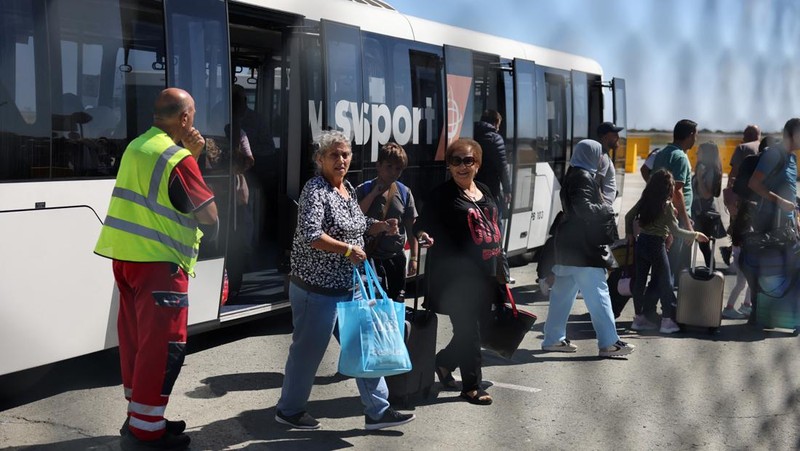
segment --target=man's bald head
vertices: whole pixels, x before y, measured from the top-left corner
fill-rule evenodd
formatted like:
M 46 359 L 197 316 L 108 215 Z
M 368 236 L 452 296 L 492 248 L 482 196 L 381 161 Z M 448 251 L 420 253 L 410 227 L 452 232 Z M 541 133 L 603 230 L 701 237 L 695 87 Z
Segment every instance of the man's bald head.
M 182 113 L 190 108 L 194 103 L 192 97 L 184 90 L 176 88 L 167 88 L 162 91 L 157 98 L 154 107 L 154 119 L 156 122 L 161 121 L 169 121 L 177 118 Z
M 176 143 L 181 141 L 185 138 L 192 132 L 193 128 L 195 113 L 195 104 L 193 99 L 189 93 L 181 89 L 175 88 L 167 88 L 161 92 L 156 100 L 154 108 L 154 125 L 167 133 Z
M 747 142 L 760 141 L 760 128 L 756 125 L 748 125 L 745 129 L 743 133 L 743 141 Z

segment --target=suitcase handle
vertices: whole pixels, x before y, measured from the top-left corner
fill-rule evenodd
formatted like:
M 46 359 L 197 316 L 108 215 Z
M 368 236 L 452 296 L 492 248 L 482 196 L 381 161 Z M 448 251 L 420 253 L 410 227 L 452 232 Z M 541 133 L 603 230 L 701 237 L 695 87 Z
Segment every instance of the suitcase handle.
M 698 267 L 696 266 L 697 250 L 699 247 L 699 241 L 694 240 L 691 250 L 691 262 L 690 271 L 694 276 Z M 716 238 L 712 237 L 709 237 L 709 241 L 711 244 L 710 273 L 713 273 L 715 269 L 715 260 Z

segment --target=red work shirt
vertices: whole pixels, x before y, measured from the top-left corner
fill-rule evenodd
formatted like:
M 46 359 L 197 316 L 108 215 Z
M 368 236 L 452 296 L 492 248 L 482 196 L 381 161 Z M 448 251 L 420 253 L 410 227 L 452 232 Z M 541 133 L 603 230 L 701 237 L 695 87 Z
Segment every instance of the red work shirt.
M 183 213 L 192 213 L 204 207 L 210 202 L 214 201 L 214 194 L 206 184 L 203 178 L 196 160 L 192 157 L 187 157 L 180 161 L 175 167 L 170 175 L 169 186 L 169 198 L 175 208 Z

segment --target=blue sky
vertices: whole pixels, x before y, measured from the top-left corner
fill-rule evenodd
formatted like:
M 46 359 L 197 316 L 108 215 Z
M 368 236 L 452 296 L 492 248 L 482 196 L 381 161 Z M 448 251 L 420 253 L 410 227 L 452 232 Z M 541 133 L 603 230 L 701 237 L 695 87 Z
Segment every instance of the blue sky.
M 602 65 L 607 79 L 613 76 L 626 78 L 628 90 L 628 127 L 642 129 L 671 129 L 676 121 L 683 118 L 696 119 L 701 128 L 739 132 L 747 123 L 757 123 L 766 131 L 780 130 L 787 119 L 800 115 L 800 0 L 431 0 L 388 0 L 396 9 L 406 14 L 505 37 L 593 58 Z

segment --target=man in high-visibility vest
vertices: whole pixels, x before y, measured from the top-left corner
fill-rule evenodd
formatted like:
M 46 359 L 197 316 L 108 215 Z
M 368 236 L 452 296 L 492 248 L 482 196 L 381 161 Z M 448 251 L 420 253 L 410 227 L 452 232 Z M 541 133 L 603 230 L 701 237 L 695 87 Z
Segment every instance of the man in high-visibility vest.
M 213 194 L 203 180 L 197 161 L 205 146 L 205 139 L 194 127 L 195 103 L 187 91 L 168 87 L 156 99 L 153 127 L 130 143 L 123 155 L 108 211 L 95 251 L 99 255 L 113 259 L 113 270 L 120 296 L 118 322 L 119 348 L 123 386 L 128 405 L 128 416 L 121 430 L 123 449 L 144 447 L 163 449 L 185 449 L 191 440 L 184 432 L 186 422 L 165 420 L 164 414 L 168 399 L 184 360 L 187 335 L 188 300 L 188 276 L 193 275 L 202 233 L 199 226 L 206 224 L 214 236 L 218 228 L 218 216 Z

